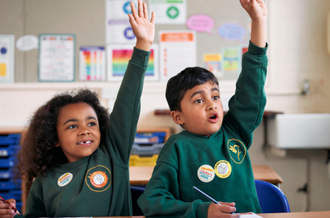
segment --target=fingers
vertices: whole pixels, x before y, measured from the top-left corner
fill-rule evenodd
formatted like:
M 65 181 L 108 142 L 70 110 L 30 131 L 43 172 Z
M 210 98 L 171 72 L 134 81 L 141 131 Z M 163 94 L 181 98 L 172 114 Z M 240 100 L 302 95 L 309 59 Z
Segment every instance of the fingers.
M 219 202 L 220 204 L 229 206 L 234 207 L 235 207 L 235 202 Z
M 143 6 L 144 18 L 147 18 L 145 19 L 149 20 L 147 6 L 145 2 L 143 2 Z
M 131 10 L 132 10 L 132 14 L 134 18 L 137 18 L 138 16 L 137 10 L 136 10 L 134 2 L 130 2 Z
M 150 21 L 153 25 L 155 22 L 155 12 L 152 12 L 152 16 Z
M 129 21 L 132 27 L 135 27 L 137 24 L 132 14 L 128 14 L 129 18 Z
M 139 17 L 144 17 L 143 12 L 143 7 L 142 0 L 138 0 L 138 11 Z
M 231 213 L 232 211 L 232 213 L 236 211 L 236 208 L 234 207 L 229 206 L 225 205 L 219 205 L 219 208 L 221 212 L 227 213 Z

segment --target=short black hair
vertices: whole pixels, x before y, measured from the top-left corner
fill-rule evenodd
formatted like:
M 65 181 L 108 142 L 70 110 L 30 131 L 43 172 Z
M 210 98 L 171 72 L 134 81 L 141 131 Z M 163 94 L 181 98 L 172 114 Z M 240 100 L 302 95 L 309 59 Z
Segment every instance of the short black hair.
M 166 89 L 166 99 L 168 104 L 171 111 L 180 111 L 181 113 L 181 109 L 180 104 L 183 98 L 186 91 L 198 85 L 204 84 L 205 83 L 209 81 L 218 85 L 219 85 L 218 81 L 214 74 L 207 70 L 203 68 L 199 67 L 188 67 L 176 75 L 174 76 L 168 81 Z

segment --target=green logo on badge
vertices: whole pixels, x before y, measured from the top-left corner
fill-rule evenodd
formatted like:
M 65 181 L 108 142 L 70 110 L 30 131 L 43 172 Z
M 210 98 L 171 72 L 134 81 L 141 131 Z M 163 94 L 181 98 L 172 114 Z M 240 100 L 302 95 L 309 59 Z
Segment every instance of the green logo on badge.
M 178 8 L 177 8 L 173 6 L 172 6 L 168 8 L 167 13 L 168 17 L 172 19 L 174 19 L 178 17 L 179 13 L 179 12 Z

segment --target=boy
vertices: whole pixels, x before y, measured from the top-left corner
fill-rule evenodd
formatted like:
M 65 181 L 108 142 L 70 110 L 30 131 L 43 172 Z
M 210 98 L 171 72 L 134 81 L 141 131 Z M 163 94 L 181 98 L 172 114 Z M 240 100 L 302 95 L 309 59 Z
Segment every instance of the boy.
M 239 217 L 239 214 L 228 214 L 232 212 L 251 212 L 260 213 L 261 209 L 258 201 L 251 164 L 247 151 L 252 143 L 253 131 L 261 122 L 266 101 L 264 86 L 266 75 L 267 59 L 266 55 L 265 28 L 266 8 L 263 0 L 240 0 L 242 6 L 248 13 L 252 20 L 251 40 L 248 51 L 243 56 L 242 71 L 237 82 L 235 95 L 230 100 L 228 113 L 224 116 L 217 79 L 208 71 L 200 67 L 187 68 L 169 80 L 166 91 L 166 96 L 171 112 L 171 116 L 175 123 L 180 125 L 186 130 L 171 137 L 163 148 L 159 156 L 156 167 L 143 195 L 139 198 L 138 203 L 146 217 L 206 217 L 210 218 L 217 217 Z M 194 185 L 217 200 L 223 202 L 236 202 L 234 203 L 221 203 L 222 205 L 215 204 L 192 189 Z

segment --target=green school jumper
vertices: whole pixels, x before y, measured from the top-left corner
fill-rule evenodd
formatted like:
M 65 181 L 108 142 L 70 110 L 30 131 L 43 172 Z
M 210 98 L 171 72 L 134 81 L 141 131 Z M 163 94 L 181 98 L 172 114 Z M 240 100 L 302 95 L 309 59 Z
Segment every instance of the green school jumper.
M 261 209 L 257 197 L 251 163 L 247 150 L 252 143 L 253 132 L 262 120 L 266 99 L 264 89 L 267 67 L 266 48 L 261 48 L 250 43 L 248 50 L 243 56 L 242 64 L 243 68 L 236 85 L 235 95 L 230 99 L 229 110 L 224 117 L 222 126 L 219 131 L 208 137 L 184 131 L 178 134 L 171 136 L 161 151 L 155 169 L 143 195 L 138 199 L 138 203 L 146 217 L 169 217 L 206 218 L 211 201 L 192 189 L 194 185 L 218 201 L 236 203 L 237 212 L 251 212 L 260 213 Z
M 135 137 L 140 108 L 140 99 L 142 91 L 145 73 L 147 68 L 150 52 L 143 51 L 135 48 L 129 63 L 116 100 L 113 111 L 110 116 L 110 125 L 105 135 L 102 135 L 102 140 L 98 148 L 92 155 L 71 163 L 64 164 L 47 173 L 46 177 L 42 176 L 38 176 L 33 183 L 28 196 L 25 217 L 86 217 L 109 216 L 127 216 L 132 215 L 131 194 L 129 180 L 129 160 L 131 148 Z

